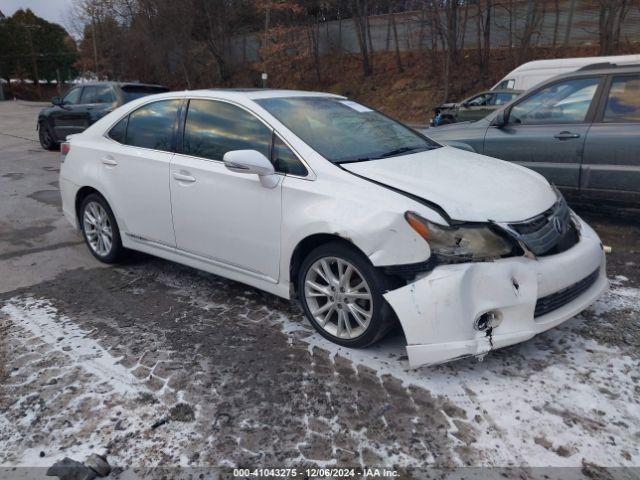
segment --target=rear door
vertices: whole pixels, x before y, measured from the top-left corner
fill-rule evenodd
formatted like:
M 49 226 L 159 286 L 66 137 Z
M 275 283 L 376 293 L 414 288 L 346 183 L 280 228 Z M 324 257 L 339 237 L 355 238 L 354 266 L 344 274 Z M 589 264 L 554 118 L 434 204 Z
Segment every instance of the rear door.
M 600 104 L 595 120 L 588 133 L 585 145 L 581 181 L 581 196 L 589 200 L 609 200 L 640 205 L 640 73 L 612 75 L 607 79 L 606 92 Z
M 114 125 L 108 133 L 109 140 L 105 142 L 99 166 L 104 191 L 109 192 L 109 200 L 118 218 L 120 229 L 130 240 L 175 248 L 175 237 L 172 224 L 169 182 L 170 165 L 173 154 L 178 115 L 183 99 L 167 99 L 148 103 L 138 108 Z
M 584 143 L 595 109 L 595 99 L 602 80 L 600 76 L 584 78 L 564 79 L 536 90 L 513 105 L 508 111 L 505 126 L 501 127 L 490 126 L 487 130 L 484 145 L 484 154 L 523 165 L 539 172 L 550 181 L 568 193 L 578 194 L 580 172 Z

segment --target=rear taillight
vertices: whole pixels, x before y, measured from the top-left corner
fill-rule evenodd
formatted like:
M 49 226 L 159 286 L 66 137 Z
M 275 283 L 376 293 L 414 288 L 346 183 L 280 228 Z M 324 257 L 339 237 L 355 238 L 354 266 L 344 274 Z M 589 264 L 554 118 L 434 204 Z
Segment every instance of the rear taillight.
M 71 147 L 69 142 L 64 142 L 60 144 L 61 160 L 64 161 L 64 157 L 70 152 L 70 149 Z

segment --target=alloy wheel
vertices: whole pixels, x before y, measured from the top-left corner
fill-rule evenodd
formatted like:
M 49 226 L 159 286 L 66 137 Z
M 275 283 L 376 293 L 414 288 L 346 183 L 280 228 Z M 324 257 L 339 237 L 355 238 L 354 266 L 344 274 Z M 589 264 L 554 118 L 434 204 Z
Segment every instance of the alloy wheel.
M 369 285 L 360 272 L 353 264 L 344 259 L 336 257 L 323 257 L 312 264 L 308 270 L 305 277 L 304 294 L 307 305 L 315 322 L 330 335 L 344 339 L 354 339 L 364 334 L 369 326 L 373 315 L 373 299 Z
M 113 232 L 109 217 L 104 207 L 97 202 L 92 201 L 87 204 L 84 210 L 83 219 L 83 229 L 88 243 L 92 250 L 98 255 L 102 257 L 110 253 L 113 243 Z

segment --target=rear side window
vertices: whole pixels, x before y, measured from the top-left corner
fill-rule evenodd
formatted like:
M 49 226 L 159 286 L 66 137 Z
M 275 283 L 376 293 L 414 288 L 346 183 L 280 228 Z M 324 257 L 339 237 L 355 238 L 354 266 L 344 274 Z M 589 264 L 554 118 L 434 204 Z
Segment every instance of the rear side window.
M 124 103 L 127 103 L 138 98 L 154 94 L 164 93 L 169 91 L 169 89 L 165 87 L 152 86 L 138 85 L 126 85 L 121 87 L 123 94 L 124 99 Z
M 640 123 L 640 75 L 633 75 L 629 76 L 619 76 L 613 78 L 606 105 L 603 121 L 614 123 Z
M 127 116 L 122 119 L 109 131 L 108 136 L 112 139 L 120 143 L 125 143 L 126 132 L 129 116 Z
M 222 160 L 224 155 L 227 151 L 250 149 L 259 151 L 269 158 L 272 134 L 271 129 L 250 113 L 236 106 L 223 102 L 212 100 L 190 100 L 184 129 L 183 152 L 185 154 L 215 160 Z
M 171 151 L 174 128 L 176 123 L 178 110 L 182 101 L 177 99 L 154 102 L 139 108 L 127 116 L 128 121 L 122 120 L 112 128 L 108 135 L 113 139 L 132 146 L 165 151 Z M 126 131 L 123 142 L 114 137 L 122 136 L 123 127 Z

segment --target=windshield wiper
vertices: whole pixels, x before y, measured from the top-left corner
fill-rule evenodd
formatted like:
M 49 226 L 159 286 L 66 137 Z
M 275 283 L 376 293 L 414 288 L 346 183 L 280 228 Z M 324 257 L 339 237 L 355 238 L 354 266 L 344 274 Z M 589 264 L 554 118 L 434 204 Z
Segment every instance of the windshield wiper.
M 428 149 L 430 147 L 424 146 L 415 146 L 413 147 L 402 147 L 392 150 L 381 155 L 377 158 L 383 158 L 390 157 L 410 152 L 422 150 L 424 149 Z
M 352 163 L 369 161 L 374 160 L 400 155 L 406 153 L 419 151 L 430 150 L 438 147 L 434 146 L 424 145 L 426 146 L 402 147 L 398 148 L 384 153 L 379 155 L 349 159 L 344 160 L 335 162 L 335 163 L 340 164 Z

